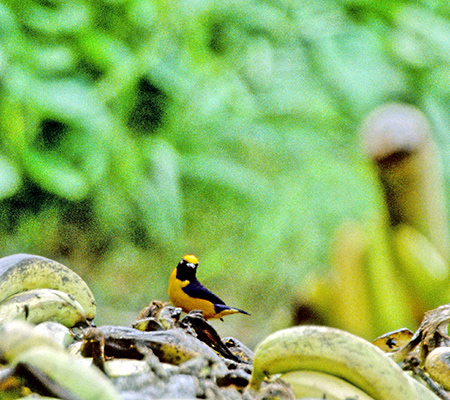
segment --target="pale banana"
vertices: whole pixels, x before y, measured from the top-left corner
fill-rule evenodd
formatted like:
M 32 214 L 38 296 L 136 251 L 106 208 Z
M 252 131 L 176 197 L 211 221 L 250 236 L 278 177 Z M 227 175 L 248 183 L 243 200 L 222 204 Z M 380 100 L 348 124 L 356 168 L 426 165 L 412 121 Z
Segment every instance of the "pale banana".
M 81 305 L 85 311 L 88 320 L 92 320 L 95 316 L 96 306 L 94 297 L 91 291 L 85 282 L 75 272 L 63 265 L 55 261 L 40 256 L 25 254 L 14 254 L 0 259 L 0 303 L 11 296 L 28 290 L 45 288 L 58 290 L 66 293 L 74 297 Z
M 280 375 L 282 380 L 290 384 L 297 399 L 306 398 L 312 398 L 332 400 L 346 400 L 350 399 L 367 400 L 372 400 L 374 399 L 355 386 L 345 380 L 329 374 L 315 371 L 297 370 Z
M 22 321 L 13 321 L 0 326 L 0 351 L 3 361 L 7 362 L 9 367 L 13 367 L 19 363 L 30 365 L 40 370 L 57 383 L 80 399 L 87 400 L 121 400 L 113 385 L 97 368 L 91 365 L 87 366 L 84 358 L 72 357 L 57 344 L 47 336 L 35 330 L 33 325 Z
M 85 360 L 68 355 L 65 351 L 58 349 L 42 346 L 35 346 L 21 353 L 11 361 L 12 366 L 19 362 L 31 365 L 43 371 L 46 375 L 79 398 L 87 400 L 119 400 L 120 398 L 113 385 L 103 373 L 92 365 L 86 366 Z
M 74 339 L 74 334 L 72 334 L 69 328 L 57 322 L 51 321 L 45 321 L 35 326 L 34 331 L 40 334 L 48 336 L 61 346 L 61 348 L 66 349 L 73 343 Z
M 52 321 L 57 322 L 67 327 L 73 327 L 79 325 L 87 325 L 86 314 L 83 308 L 76 300 L 66 293 L 52 289 L 33 289 L 12 296 L 8 298 L 0 304 L 0 325 L 13 320 L 24 320 L 31 323 L 36 324 L 46 321 Z
M 258 390 L 265 376 L 299 370 L 310 370 L 327 373 L 344 379 L 351 383 L 376 400 L 419 400 L 415 386 L 410 378 L 391 360 L 379 349 L 364 339 L 344 331 L 335 328 L 314 326 L 299 326 L 276 332 L 265 339 L 256 347 L 255 351 L 252 375 L 249 385 L 252 389 Z

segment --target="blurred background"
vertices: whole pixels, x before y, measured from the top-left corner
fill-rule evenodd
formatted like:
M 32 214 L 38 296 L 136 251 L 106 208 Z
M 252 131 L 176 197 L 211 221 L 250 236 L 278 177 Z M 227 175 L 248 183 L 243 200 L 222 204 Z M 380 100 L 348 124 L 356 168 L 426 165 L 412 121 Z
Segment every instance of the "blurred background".
M 394 255 L 387 270 L 361 266 L 360 298 L 350 303 L 368 312 L 364 321 L 356 321 L 356 328 L 343 323 L 331 309 L 338 304 L 325 298 L 337 286 L 333 254 L 348 254 L 345 245 L 334 253 L 337 232 L 350 221 L 366 240 L 365 248 L 390 253 L 391 231 L 399 224 L 390 222 L 378 169 L 364 149 L 359 132 L 363 120 L 376 107 L 391 102 L 414 104 L 424 112 L 431 125 L 431 139 L 439 151 L 440 194 L 448 195 L 450 166 L 450 5 L 440 1 L 318 0 L 310 2 L 291 0 L 4 0 L 0 5 L 0 256 L 24 252 L 50 257 L 70 267 L 86 280 L 98 300 L 97 324 L 129 324 L 152 299 L 168 301 L 167 286 L 169 274 L 184 254 L 194 253 L 201 259 L 197 277 L 228 304 L 247 310 L 252 316 L 238 315 L 213 323 L 221 335 L 233 335 L 251 347 L 274 330 L 305 321 L 334 324 L 369 338 L 405 323 L 412 330 L 424 311 L 445 301 L 433 293 L 424 300 L 408 303 L 393 283 L 397 269 Z M 385 250 L 374 245 L 370 221 L 380 221 Z M 443 270 L 430 290 L 448 291 L 445 253 Z M 368 305 L 377 295 L 381 280 L 388 283 L 375 305 Z M 447 224 L 446 209 L 437 218 Z M 408 278 L 399 278 L 408 293 Z M 389 321 L 383 326 L 377 312 Z M 422 233 L 433 249 L 433 239 Z M 350 298 L 342 291 L 337 298 Z

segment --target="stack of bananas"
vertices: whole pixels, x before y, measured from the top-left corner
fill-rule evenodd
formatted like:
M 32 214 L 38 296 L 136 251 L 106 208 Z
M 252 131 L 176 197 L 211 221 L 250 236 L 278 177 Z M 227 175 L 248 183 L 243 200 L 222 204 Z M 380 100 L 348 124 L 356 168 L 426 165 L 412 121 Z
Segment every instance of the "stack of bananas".
M 74 272 L 58 262 L 39 256 L 24 254 L 16 254 L 0 259 L 0 325 L 13 320 L 23 320 L 35 324 L 46 321 L 54 321 L 70 328 L 76 326 L 85 326 L 95 317 L 96 307 L 94 296 L 85 282 Z
M 450 292 L 448 288 L 450 281 L 450 242 L 442 173 L 436 145 L 432 139 L 431 130 L 425 115 L 415 107 L 401 104 L 387 104 L 373 111 L 362 124 L 361 133 L 363 147 L 373 166 L 380 198 L 385 198 L 377 210 L 363 222 L 347 221 L 337 230 L 331 250 L 330 265 L 330 275 L 326 278 L 314 278 L 311 287 L 310 300 L 323 316 L 327 324 L 349 331 L 365 338 L 370 339 L 400 327 L 415 327 L 425 311 L 450 302 Z

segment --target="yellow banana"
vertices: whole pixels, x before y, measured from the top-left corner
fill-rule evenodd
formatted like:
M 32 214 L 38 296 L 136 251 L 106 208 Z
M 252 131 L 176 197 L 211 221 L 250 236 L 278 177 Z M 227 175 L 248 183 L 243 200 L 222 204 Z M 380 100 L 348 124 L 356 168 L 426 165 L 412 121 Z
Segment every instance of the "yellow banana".
M 0 303 L 11 296 L 28 290 L 45 288 L 58 290 L 73 296 L 81 305 L 85 311 L 88 320 L 92 320 L 95 316 L 96 306 L 94 297 L 91 291 L 87 285 L 76 273 L 65 266 L 55 261 L 43 257 L 26 254 L 14 254 L 0 259 Z
M 367 239 L 370 244 L 366 256 L 366 272 L 368 277 L 373 311 L 377 329 L 376 336 L 403 326 L 415 326 L 413 315 L 409 301 L 410 295 L 403 284 L 399 279 L 397 272 L 395 269 L 393 253 L 389 243 L 389 239 L 387 227 L 388 225 L 382 215 L 378 215 L 376 218 L 369 220 L 365 227 Z
M 329 287 L 328 290 L 332 290 L 334 297 L 333 301 L 330 305 L 329 313 L 332 314 L 333 326 L 339 327 L 357 335 L 367 338 L 375 337 L 374 319 L 365 262 L 368 245 L 362 228 L 359 223 L 352 221 L 343 224 L 335 234 L 333 246 L 331 252 L 331 261 L 334 284 L 333 288 Z
M 250 388 L 258 390 L 265 376 L 299 370 L 310 370 L 327 373 L 341 378 L 351 383 L 376 400 L 419 400 L 415 386 L 402 369 L 379 349 L 364 339 L 344 331 L 335 328 L 314 326 L 299 326 L 279 331 L 269 336 L 256 347 L 254 358 L 252 376 L 249 384 Z
M 415 295 L 421 298 L 426 309 L 436 307 L 449 301 L 449 296 L 445 290 L 442 290 L 442 286 L 447 280 L 449 273 L 449 268 L 445 260 L 431 242 L 422 234 L 410 225 L 402 224 L 394 229 L 393 238 L 393 243 L 399 266 L 401 271 L 410 283 L 414 290 Z
M 367 400 L 373 400 L 373 398 L 368 395 L 357 387 L 342 379 L 330 374 L 315 371 L 297 370 L 282 375 L 281 379 L 290 384 L 295 394 L 296 398 L 312 398 L 332 400 L 346 400 L 350 399 Z
M 67 327 L 72 327 L 82 324 L 87 324 L 85 311 L 77 301 L 69 295 L 61 291 L 50 289 L 34 289 L 14 295 L 8 298 L 0 304 L 0 325 L 13 320 L 24 320 L 36 324 L 46 321 L 55 321 Z

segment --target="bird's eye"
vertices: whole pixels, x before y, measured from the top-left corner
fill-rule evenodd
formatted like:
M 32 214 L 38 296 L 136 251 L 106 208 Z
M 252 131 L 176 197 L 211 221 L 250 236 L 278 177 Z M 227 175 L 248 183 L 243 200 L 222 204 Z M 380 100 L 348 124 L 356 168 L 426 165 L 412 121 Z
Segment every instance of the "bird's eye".
M 194 269 L 198 266 L 196 264 L 190 263 L 186 263 L 186 266 L 190 268 Z

